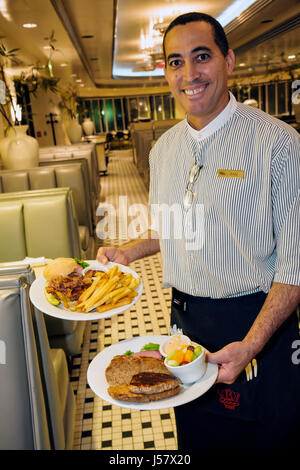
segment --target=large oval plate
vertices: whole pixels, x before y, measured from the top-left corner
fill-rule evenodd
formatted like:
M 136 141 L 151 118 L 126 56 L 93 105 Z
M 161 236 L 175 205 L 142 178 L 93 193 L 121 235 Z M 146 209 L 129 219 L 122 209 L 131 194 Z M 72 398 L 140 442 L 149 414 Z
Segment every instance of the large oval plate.
M 108 384 L 105 377 L 105 371 L 113 357 L 119 354 L 123 354 L 128 350 L 135 352 L 139 351 L 145 344 L 150 343 L 160 344 L 166 340 L 168 336 L 158 335 L 152 336 L 148 335 L 127 339 L 115 344 L 105 349 L 101 352 L 97 354 L 90 364 L 87 373 L 87 380 L 90 387 L 96 395 L 108 402 L 121 407 L 126 408 L 142 410 L 149 410 L 171 408 L 182 405 L 194 400 L 202 395 L 213 386 L 216 380 L 218 372 L 218 366 L 215 364 L 207 363 L 207 368 L 205 373 L 198 381 L 191 384 L 184 384 L 179 394 L 168 398 L 146 403 L 141 403 L 122 401 L 114 399 L 108 394 Z
M 139 299 L 143 290 L 143 284 L 141 279 L 136 291 L 138 294 L 130 304 L 100 313 L 95 310 L 87 313 L 68 310 L 63 305 L 55 306 L 48 302 L 44 294 L 44 290 L 46 283 L 46 279 L 41 275 L 33 282 L 30 288 L 30 298 L 34 306 L 39 310 L 48 315 L 58 318 L 68 320 L 88 321 L 110 317 L 118 314 L 132 307 Z M 133 277 L 138 278 L 138 274 L 130 268 L 126 266 L 111 262 L 104 265 L 95 260 L 87 260 L 89 267 L 84 270 L 94 269 L 107 272 L 111 268 L 116 265 L 118 265 L 120 270 L 125 273 L 130 273 Z

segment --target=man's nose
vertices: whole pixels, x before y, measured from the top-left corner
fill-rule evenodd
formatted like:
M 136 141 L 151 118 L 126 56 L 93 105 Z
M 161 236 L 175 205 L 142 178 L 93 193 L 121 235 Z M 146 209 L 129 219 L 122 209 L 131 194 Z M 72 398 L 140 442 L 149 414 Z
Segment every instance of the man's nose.
M 198 78 L 200 74 L 196 64 L 192 61 L 187 61 L 185 62 L 184 71 L 184 77 L 187 82 L 192 82 L 197 78 Z

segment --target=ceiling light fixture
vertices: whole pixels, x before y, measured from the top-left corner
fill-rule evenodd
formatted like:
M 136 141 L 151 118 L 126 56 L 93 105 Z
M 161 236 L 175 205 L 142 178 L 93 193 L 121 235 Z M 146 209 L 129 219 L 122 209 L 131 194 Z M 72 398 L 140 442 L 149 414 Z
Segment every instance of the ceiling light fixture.
M 288 59 L 292 60 L 290 59 L 294 59 L 297 57 L 294 55 L 290 55 L 289 54 Z
M 60 66 L 62 67 L 66 67 L 69 65 L 66 63 L 61 63 Z
M 37 24 L 33 23 L 26 23 L 22 25 L 24 26 L 22 27 L 30 29 L 31 28 L 36 28 L 37 26 Z
M 229 7 L 224 10 L 222 14 L 217 17 L 217 19 L 221 24 L 224 27 L 237 17 L 244 11 L 252 5 L 257 0 L 235 0 Z

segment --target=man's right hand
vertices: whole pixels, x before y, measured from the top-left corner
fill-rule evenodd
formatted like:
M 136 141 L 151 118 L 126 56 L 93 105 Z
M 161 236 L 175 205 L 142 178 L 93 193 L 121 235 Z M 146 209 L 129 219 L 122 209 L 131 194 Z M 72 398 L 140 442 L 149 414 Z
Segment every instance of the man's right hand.
M 97 253 L 96 259 L 101 263 L 106 265 L 109 261 L 125 265 L 129 265 L 129 261 L 128 258 L 125 253 L 121 248 L 115 247 L 100 247 Z

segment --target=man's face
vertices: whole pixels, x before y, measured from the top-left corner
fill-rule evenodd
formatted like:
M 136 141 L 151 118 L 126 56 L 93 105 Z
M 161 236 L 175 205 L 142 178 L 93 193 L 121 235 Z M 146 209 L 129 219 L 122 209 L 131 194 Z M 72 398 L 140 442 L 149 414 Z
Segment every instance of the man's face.
M 226 58 L 222 54 L 214 39 L 212 26 L 208 23 L 199 21 L 176 26 L 167 34 L 165 41 L 166 63 L 165 75 L 174 96 L 180 103 L 188 114 L 189 121 L 195 128 L 200 129 L 206 125 L 224 109 L 228 101 L 227 79 L 234 66 L 234 53 L 230 50 Z

